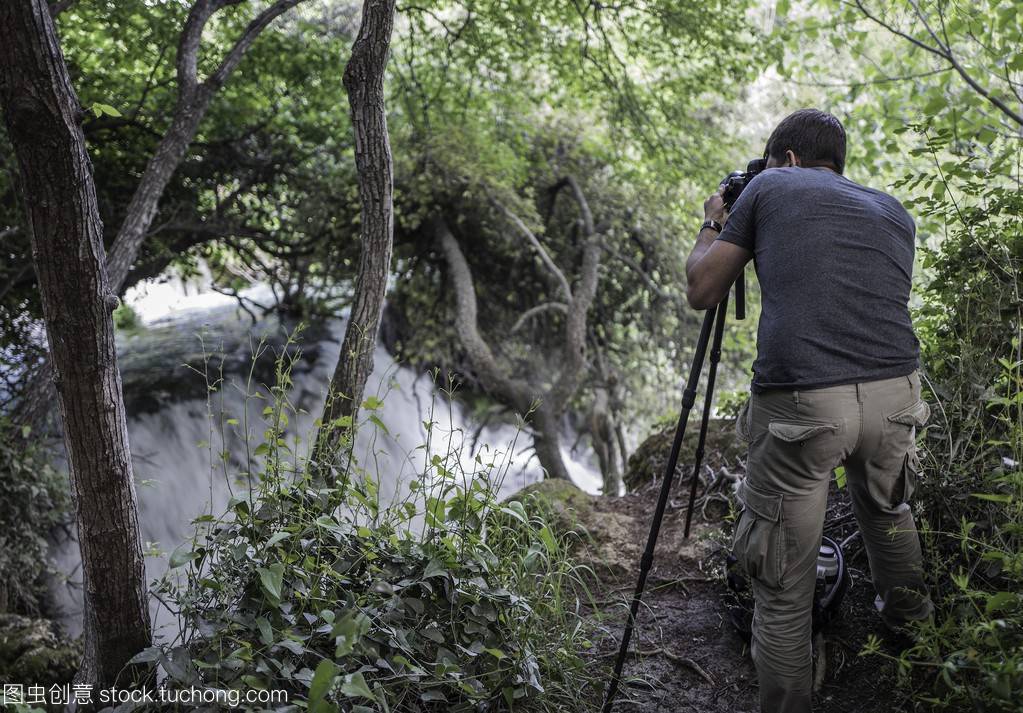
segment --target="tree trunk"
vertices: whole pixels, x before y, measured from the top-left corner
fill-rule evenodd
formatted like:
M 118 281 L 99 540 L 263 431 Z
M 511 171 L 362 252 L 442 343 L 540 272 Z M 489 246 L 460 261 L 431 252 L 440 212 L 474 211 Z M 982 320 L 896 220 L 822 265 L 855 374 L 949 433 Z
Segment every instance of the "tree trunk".
M 374 354 L 390 266 L 393 241 L 393 170 L 387 125 L 383 83 L 394 16 L 395 0 L 364 0 L 359 32 L 343 75 L 343 83 L 348 95 L 355 141 L 355 153 L 361 208 L 361 250 L 353 303 L 336 369 L 332 377 L 321 421 L 322 425 L 313 457 L 314 467 L 324 474 L 346 433 L 355 422 L 367 379 L 372 370 Z
M 496 358 L 479 331 L 478 322 L 478 307 L 471 270 L 457 241 L 445 222 L 439 218 L 434 220 L 433 229 L 447 265 L 455 299 L 455 330 L 462 348 L 480 383 L 486 391 L 524 416 L 530 413 L 535 452 L 548 477 L 568 479 L 568 472 L 561 455 L 560 444 L 560 417 L 563 411 L 555 406 L 542 390 L 526 381 L 508 376 L 498 363 Z
M 86 587 L 86 651 L 80 680 L 111 686 L 128 660 L 151 642 L 143 559 L 138 526 L 137 507 L 111 313 L 117 302 L 107 279 L 100 221 L 92 172 L 80 125 L 81 107 L 70 82 L 50 13 L 44 0 L 6 0 L 0 4 L 0 100 L 18 163 L 20 188 L 29 228 L 64 432 Z
M 532 413 L 532 423 L 534 431 L 534 446 L 537 457 L 548 478 L 556 478 L 570 480 L 568 472 L 563 460 L 560 447 L 560 415 L 542 405 Z

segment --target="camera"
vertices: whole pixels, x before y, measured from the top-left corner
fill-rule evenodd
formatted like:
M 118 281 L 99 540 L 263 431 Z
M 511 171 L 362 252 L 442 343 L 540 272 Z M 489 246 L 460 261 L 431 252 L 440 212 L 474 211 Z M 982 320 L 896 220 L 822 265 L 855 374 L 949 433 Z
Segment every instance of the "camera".
M 739 171 L 734 171 L 727 176 L 722 183 L 724 187 L 722 194 L 725 208 L 730 210 L 732 206 L 738 198 L 741 193 L 752 179 L 766 168 L 766 159 L 760 158 L 749 161 L 745 172 Z

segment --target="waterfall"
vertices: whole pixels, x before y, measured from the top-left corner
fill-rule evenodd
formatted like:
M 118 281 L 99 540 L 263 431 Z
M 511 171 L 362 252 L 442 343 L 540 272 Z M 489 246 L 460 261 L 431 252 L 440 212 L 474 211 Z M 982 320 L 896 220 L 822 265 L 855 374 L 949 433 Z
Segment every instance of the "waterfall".
M 255 383 L 271 383 L 273 348 L 280 348 L 286 328 L 275 316 L 254 322 L 236 299 L 173 279 L 132 287 L 125 299 L 140 318 L 140 329 L 118 335 L 118 355 L 124 390 L 139 506 L 139 520 L 146 561 L 147 581 L 152 582 L 167 571 L 169 553 L 192 536 L 192 520 L 205 513 L 223 513 L 231 496 L 243 494 L 249 485 L 238 476 L 247 460 L 244 427 L 248 424 L 251 450 L 261 439 L 264 426 L 262 411 L 269 401 L 244 397 L 252 354 L 264 335 L 270 348 L 259 361 Z M 504 497 L 539 479 L 542 471 L 531 449 L 533 439 L 510 424 L 478 426 L 463 405 L 440 394 L 431 377 L 399 364 L 378 344 L 365 394 L 379 397 L 384 404 L 375 412 L 384 426 L 359 430 L 354 452 L 362 466 L 377 476 L 382 505 L 407 492 L 407 482 L 424 468 L 424 450 L 415 448 L 427 439 L 425 425 L 433 403 L 434 451 L 456 450 L 470 473 L 474 456 L 480 451 L 500 453 L 507 466 L 499 494 Z M 302 355 L 293 373 L 290 399 L 301 412 L 288 423 L 288 441 L 312 435 L 340 349 L 344 319 L 314 326 L 300 345 Z M 53 588 L 64 627 L 74 636 L 81 631 L 80 557 L 76 541 L 66 541 L 55 547 L 55 567 L 68 578 Z M 573 481 L 586 492 L 598 493 L 602 483 L 589 448 L 572 452 L 564 445 L 561 452 Z M 224 383 L 211 393 L 202 374 L 205 350 L 208 377 L 218 379 L 222 367 Z M 154 628 L 171 624 L 169 615 L 153 603 Z M 257 301 L 268 296 L 268 288 L 257 286 L 242 294 Z M 226 466 L 218 457 L 226 452 Z

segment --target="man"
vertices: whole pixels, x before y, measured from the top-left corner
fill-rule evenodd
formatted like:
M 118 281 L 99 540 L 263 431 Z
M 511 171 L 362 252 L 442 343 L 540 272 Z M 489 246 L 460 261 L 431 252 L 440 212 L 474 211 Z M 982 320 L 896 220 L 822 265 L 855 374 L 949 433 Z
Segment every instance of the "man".
M 738 417 L 737 432 L 749 442 L 748 473 L 738 492 L 743 509 L 735 525 L 734 552 L 752 579 L 755 602 L 752 654 L 759 676 L 761 710 L 765 713 L 809 713 L 812 707 L 811 610 L 829 481 L 834 467 L 844 464 L 855 515 L 866 547 L 882 620 L 892 628 L 929 616 L 932 608 L 922 576 L 919 540 L 908 504 L 916 478 L 915 430 L 925 424 L 929 410 L 920 397 L 918 346 L 908 310 L 914 255 L 915 224 L 898 200 L 882 192 L 858 185 L 843 176 L 846 148 L 845 130 L 833 115 L 807 108 L 785 117 L 767 141 L 767 168 L 750 182 L 727 215 L 719 192 L 705 201 L 706 220 L 687 264 L 688 299 L 692 307 L 703 310 L 719 303 L 746 263 L 753 258 L 763 299 L 750 399 Z

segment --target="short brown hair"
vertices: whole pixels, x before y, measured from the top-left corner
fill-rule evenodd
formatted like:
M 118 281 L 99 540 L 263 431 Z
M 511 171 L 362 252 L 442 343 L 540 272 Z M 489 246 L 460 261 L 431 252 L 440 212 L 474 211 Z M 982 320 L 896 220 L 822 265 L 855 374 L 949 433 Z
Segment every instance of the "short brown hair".
M 791 150 L 799 157 L 803 165 L 810 167 L 826 165 L 831 167 L 841 174 L 844 169 L 846 150 L 846 134 L 841 122 L 832 114 L 813 108 L 806 108 L 794 112 L 783 119 L 774 130 L 768 140 L 765 151 L 765 157 L 774 158 L 779 161 L 784 160 L 786 151 Z

